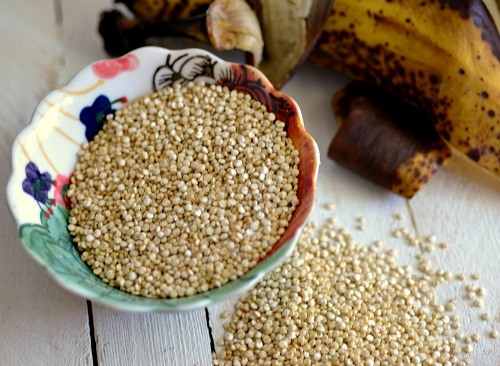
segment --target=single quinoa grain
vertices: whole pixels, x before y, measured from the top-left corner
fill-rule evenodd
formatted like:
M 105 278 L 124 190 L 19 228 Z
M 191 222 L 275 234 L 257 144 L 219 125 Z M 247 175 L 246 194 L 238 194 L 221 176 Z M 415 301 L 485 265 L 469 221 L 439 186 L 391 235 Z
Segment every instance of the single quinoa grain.
M 247 95 L 218 86 L 190 83 L 184 86 L 176 85 L 137 100 L 108 117 L 102 130 L 78 153 L 78 161 L 68 194 L 72 203 L 69 230 L 85 262 L 108 284 L 133 294 L 149 297 L 172 298 L 192 295 L 220 286 L 240 276 L 252 268 L 263 258 L 285 231 L 298 201 L 297 195 L 299 154 L 285 132 L 285 123 L 279 120 L 262 105 Z
M 394 218 L 397 220 L 404 220 L 404 214 L 400 213 L 396 213 L 395 215 L 394 213 Z
M 334 203 L 326 203 L 328 204 L 324 204 L 326 205 L 324 206 L 326 210 L 332 211 L 335 210 L 336 206 Z
M 484 321 L 486 321 L 490 320 L 490 315 L 487 311 L 486 313 L 482 313 L 480 316 L 480 319 Z

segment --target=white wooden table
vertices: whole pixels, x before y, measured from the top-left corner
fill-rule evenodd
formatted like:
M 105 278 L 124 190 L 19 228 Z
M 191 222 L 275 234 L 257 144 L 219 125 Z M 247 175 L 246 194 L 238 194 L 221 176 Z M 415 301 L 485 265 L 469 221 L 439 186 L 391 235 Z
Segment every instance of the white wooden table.
M 221 312 L 232 307 L 232 301 L 189 313 L 175 314 L 134 314 L 117 312 L 75 296 L 63 290 L 29 257 L 20 244 L 16 227 L 7 207 L 5 189 L 10 172 L 11 147 L 15 137 L 28 122 L 37 102 L 49 91 L 64 84 L 80 69 L 89 63 L 106 57 L 96 30 L 99 11 L 111 7 L 111 0 L 26 0 L 18 1 L 0 0 L 0 187 L 0 234 L 0 366 L 23 365 L 210 365 L 212 351 L 223 334 Z M 408 201 L 384 191 L 341 168 L 327 158 L 326 151 L 337 127 L 330 106 L 331 94 L 345 84 L 346 79 L 330 71 L 306 65 L 299 70 L 284 89 L 299 102 L 308 129 L 317 140 L 322 159 L 318 184 L 318 203 L 315 219 L 323 219 L 328 213 L 321 207 L 327 202 L 334 202 L 337 207 L 333 213 L 345 227 L 350 228 L 361 243 L 369 244 L 375 239 L 383 239 L 388 246 L 398 248 L 401 262 L 413 264 L 420 249 L 407 247 L 399 240 L 390 237 L 390 232 L 401 225 L 422 235 L 434 233 L 440 241 L 449 241 L 450 249 L 425 253 L 437 267 L 469 275 L 478 272 L 482 278 L 477 282 L 488 289 L 484 309 L 473 308 L 464 297 L 463 282 L 453 281 L 441 288 L 439 294 L 442 299 L 457 297 L 465 335 L 478 332 L 483 337 L 471 356 L 472 365 L 500 365 L 500 340 L 489 340 L 486 333 L 493 327 L 500 329 L 500 183 L 458 159 L 453 159 L 445 170 L 440 171 L 416 197 Z M 364 216 L 367 221 L 365 231 L 357 231 L 355 218 Z M 491 319 L 487 322 L 479 320 L 479 313 L 491 312 Z M 401 224 L 392 217 L 396 213 L 403 213 L 406 218 Z

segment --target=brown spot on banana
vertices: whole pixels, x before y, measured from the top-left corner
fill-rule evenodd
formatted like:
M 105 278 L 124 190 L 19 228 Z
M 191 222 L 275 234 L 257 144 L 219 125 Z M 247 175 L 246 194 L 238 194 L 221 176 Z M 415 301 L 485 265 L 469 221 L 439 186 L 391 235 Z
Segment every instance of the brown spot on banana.
M 482 0 L 446 1 L 395 0 L 390 2 L 383 0 L 358 1 L 336 0 L 331 14 L 310 60 L 322 65 L 333 68 L 354 78 L 380 87 L 430 114 L 435 128 L 450 144 L 485 168 L 500 176 L 500 66 L 499 55 L 500 36 L 493 20 L 498 18 L 497 8 L 487 8 Z
M 391 95 L 362 83 L 352 83 L 333 97 L 333 107 L 338 121 L 341 125 L 329 148 L 328 156 L 335 161 L 369 180 L 406 198 L 411 198 L 424 186 L 439 167 L 451 156 L 451 152 L 435 131 L 428 115 L 400 101 Z

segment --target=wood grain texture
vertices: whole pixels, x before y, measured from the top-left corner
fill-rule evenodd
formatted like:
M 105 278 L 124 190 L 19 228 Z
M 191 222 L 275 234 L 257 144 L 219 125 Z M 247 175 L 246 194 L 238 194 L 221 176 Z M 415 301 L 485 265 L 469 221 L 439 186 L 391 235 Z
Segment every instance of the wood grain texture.
M 2 235 L 0 242 L 1 251 L 0 262 L 0 365 L 92 365 L 92 360 L 85 300 L 76 297 L 63 290 L 51 280 L 43 268 L 36 264 L 21 246 L 16 226 L 7 207 L 5 189 L 10 172 L 11 147 L 15 137 L 27 123 L 37 103 L 44 95 L 55 87 L 58 79 L 60 49 L 57 42 L 53 2 L 49 1 L 40 2 L 35 0 L 21 2 L 1 2 L 0 7 L 0 46 L 2 53 L 0 60 L 0 78 L 2 85 L 0 92 L 0 203 L 0 231 Z
M 210 347 L 210 340 L 204 310 L 199 311 L 175 314 L 133 314 L 118 312 L 99 306 L 94 306 L 94 315 L 96 339 L 99 365 L 121 365 L 134 366 L 153 365 L 206 366 L 211 364 L 212 357 Z
M 108 57 L 104 51 L 101 39 L 97 31 L 98 27 L 99 15 L 103 10 L 112 8 L 113 0 L 87 0 L 83 3 L 77 0 L 63 0 L 61 3 L 61 17 L 59 21 L 59 31 L 58 36 L 64 49 L 63 59 L 64 65 L 64 71 L 59 81 L 60 85 L 67 83 L 72 77 L 84 67 L 93 62 L 104 59 Z
M 426 257 L 431 260 L 433 267 L 451 271 L 456 274 L 462 273 L 466 275 L 466 281 L 453 281 L 445 286 L 439 294 L 443 300 L 453 298 L 458 299 L 458 312 L 463 322 L 462 332 L 467 336 L 477 333 L 481 336 L 481 340 L 470 357 L 472 365 L 500 365 L 500 341 L 490 339 L 488 335 L 492 328 L 500 329 L 500 268 L 499 264 L 500 254 L 500 184 L 492 180 L 484 173 L 455 157 L 446 170 L 438 172 L 421 193 L 409 202 L 414 215 L 416 227 L 420 235 L 425 236 L 431 234 L 437 235 L 438 242 L 446 241 L 449 245 L 449 249 L 435 251 L 431 253 L 424 252 Z M 484 301 L 484 308 L 473 307 L 473 301 L 464 298 L 466 294 L 465 287 L 468 283 L 478 287 L 484 287 L 487 291 Z M 480 313 L 491 313 L 491 321 L 480 321 Z M 475 273 L 480 275 L 480 280 L 472 280 L 471 275 Z

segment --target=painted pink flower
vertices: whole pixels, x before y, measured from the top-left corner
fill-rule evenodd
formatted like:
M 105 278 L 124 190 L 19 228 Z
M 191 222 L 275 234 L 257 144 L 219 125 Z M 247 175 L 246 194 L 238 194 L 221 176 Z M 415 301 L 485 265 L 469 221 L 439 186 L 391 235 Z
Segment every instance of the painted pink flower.
M 122 72 L 126 71 L 130 71 L 136 69 L 139 65 L 139 59 L 134 54 L 130 54 L 119 58 L 100 61 L 92 65 L 92 69 L 95 74 L 100 78 L 105 79 L 109 79 L 113 78 Z
M 54 198 L 57 203 L 63 205 L 69 210 L 71 206 L 70 198 L 66 195 L 70 182 L 71 176 L 67 177 L 63 175 L 58 174 L 53 182 L 55 188 L 54 191 Z

